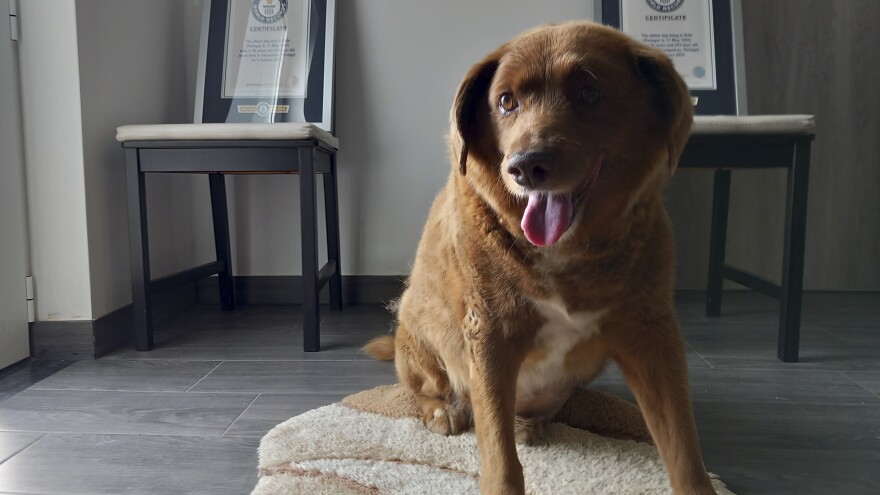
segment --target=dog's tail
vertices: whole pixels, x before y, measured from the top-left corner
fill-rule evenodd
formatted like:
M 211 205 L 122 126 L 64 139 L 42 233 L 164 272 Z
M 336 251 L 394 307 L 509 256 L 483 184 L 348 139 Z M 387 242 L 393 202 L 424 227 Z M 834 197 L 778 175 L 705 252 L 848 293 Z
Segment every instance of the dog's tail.
M 385 335 L 372 339 L 362 347 L 363 351 L 375 359 L 383 361 L 393 361 L 395 356 L 395 350 L 394 335 Z

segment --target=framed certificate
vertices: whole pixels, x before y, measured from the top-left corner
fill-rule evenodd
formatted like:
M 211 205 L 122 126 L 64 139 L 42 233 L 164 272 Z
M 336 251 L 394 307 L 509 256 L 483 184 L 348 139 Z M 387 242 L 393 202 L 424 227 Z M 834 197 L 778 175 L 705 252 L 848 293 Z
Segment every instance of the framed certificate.
M 332 132 L 332 125 L 335 12 L 335 0 L 205 0 L 195 115 L 195 122 L 310 122 Z
M 733 15 L 732 0 L 601 0 L 601 21 L 618 28 L 637 40 L 662 50 L 671 58 L 676 68 L 688 86 L 694 101 L 696 115 L 744 113 L 742 61 L 742 47 L 741 30 L 734 24 L 739 20 Z

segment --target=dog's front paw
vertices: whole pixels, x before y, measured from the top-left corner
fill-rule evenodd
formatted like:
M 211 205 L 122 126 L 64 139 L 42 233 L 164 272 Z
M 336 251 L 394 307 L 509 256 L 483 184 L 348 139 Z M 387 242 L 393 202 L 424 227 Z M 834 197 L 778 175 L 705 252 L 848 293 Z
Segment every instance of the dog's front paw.
M 437 401 L 435 407 L 426 409 L 423 419 L 425 426 L 434 433 L 445 435 L 457 435 L 467 430 L 470 422 L 469 415 L 461 408 L 441 401 Z

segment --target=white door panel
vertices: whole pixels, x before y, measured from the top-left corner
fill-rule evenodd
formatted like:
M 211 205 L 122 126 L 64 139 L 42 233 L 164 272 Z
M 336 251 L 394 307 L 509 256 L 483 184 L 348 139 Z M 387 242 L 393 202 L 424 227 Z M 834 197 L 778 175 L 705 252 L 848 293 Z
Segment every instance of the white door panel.
M 11 40 L 10 25 L 6 15 L 7 1 L 3 0 L 0 4 L 0 74 L 0 369 L 28 357 L 29 353 L 27 307 L 25 277 L 27 273 L 27 256 L 25 195 L 19 77 L 16 42 Z

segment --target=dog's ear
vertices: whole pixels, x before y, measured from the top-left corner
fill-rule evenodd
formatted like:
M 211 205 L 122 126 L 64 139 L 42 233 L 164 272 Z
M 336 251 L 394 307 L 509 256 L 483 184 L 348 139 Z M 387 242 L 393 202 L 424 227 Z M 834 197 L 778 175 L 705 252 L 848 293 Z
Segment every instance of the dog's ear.
M 689 137 L 693 119 L 693 108 L 687 87 L 682 78 L 675 69 L 671 60 L 661 51 L 643 46 L 638 46 L 634 49 L 637 69 L 642 78 L 652 87 L 667 138 L 669 168 L 670 176 L 675 170 L 681 153 Z
M 494 132 L 490 122 L 491 108 L 488 101 L 488 93 L 495 73 L 504 50 L 500 49 L 471 68 L 460 85 L 455 98 L 451 115 L 454 122 L 454 126 L 460 136 L 461 142 L 461 147 L 459 155 L 459 170 L 462 175 L 466 174 L 467 162 L 469 154 L 481 159 L 487 159 L 492 152 L 486 142 Z

